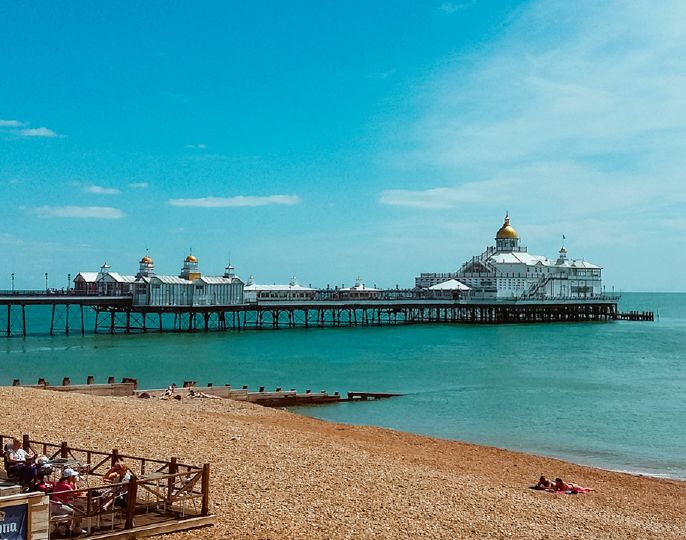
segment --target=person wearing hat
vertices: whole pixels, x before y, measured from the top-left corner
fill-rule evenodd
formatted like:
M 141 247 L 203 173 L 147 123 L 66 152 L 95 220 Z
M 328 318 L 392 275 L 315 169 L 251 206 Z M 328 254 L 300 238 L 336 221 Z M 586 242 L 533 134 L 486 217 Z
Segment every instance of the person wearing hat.
M 79 495 L 76 489 L 76 483 L 79 478 L 78 472 L 70 468 L 65 468 L 59 481 L 55 484 L 50 498 L 51 506 L 51 515 L 56 516 L 60 515 L 69 516 L 73 518 L 66 521 L 66 533 L 71 536 L 81 534 L 87 532 L 81 529 L 81 518 L 75 516 L 75 510 L 74 506 L 75 500 Z

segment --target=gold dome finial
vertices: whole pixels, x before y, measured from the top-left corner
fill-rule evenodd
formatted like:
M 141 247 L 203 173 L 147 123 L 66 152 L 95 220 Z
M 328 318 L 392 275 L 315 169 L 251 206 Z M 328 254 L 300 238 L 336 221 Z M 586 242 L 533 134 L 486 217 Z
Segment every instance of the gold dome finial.
M 503 225 L 498 231 L 496 235 L 496 239 L 515 239 L 519 238 L 518 234 L 514 228 L 510 224 L 509 212 L 507 210 Z

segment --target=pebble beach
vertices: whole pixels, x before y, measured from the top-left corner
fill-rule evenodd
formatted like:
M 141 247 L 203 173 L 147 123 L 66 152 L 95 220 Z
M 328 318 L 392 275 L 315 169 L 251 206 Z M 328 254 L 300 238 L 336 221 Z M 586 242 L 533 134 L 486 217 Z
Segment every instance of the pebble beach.
M 9 435 L 31 434 L 30 438 L 102 450 L 117 448 L 123 453 L 162 458 L 177 456 L 181 461 L 211 465 L 211 508 L 218 518 L 215 526 L 158 537 L 178 539 L 275 538 L 545 538 L 671 539 L 686 538 L 686 482 L 635 476 L 586 467 L 548 458 L 458 442 L 430 438 L 379 428 L 335 424 L 246 403 L 224 400 L 169 400 L 101 397 L 18 388 L 1 388 L 0 432 Z M 596 489 L 592 493 L 575 495 L 553 494 L 527 488 L 542 474 Z

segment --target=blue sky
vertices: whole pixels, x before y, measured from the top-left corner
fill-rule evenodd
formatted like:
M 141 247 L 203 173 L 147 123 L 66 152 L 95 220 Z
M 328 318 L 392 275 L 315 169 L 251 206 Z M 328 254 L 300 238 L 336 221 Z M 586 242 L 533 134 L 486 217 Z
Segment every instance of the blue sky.
M 466 1 L 444 2 L 173 2 L 3 2 L 0 8 L 0 245 L 5 255 L 0 266 L 0 289 L 9 288 L 11 271 L 17 288 L 42 286 L 47 271 L 51 287 L 65 286 L 68 273 L 97 269 L 105 259 L 118 272 L 135 274 L 138 260 L 148 247 L 160 273 L 177 273 L 190 247 L 206 274 L 220 274 L 229 257 L 242 277 L 254 274 L 258 282 L 286 282 L 294 275 L 305 285 L 349 284 L 360 274 L 368 284 L 410 286 L 419 271 L 450 271 L 490 244 L 506 210 L 532 253 L 555 256 L 564 233 L 570 254 L 605 266 L 605 285 L 628 290 L 684 290 L 682 269 L 686 266 L 686 2 L 522 2 Z

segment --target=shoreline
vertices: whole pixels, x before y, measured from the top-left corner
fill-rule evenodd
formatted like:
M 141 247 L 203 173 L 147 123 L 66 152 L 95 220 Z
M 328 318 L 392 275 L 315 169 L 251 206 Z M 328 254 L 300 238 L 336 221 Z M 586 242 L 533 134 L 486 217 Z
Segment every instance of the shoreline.
M 506 451 L 519 453 L 542 458 L 558 460 L 582 467 L 586 467 L 619 474 L 627 474 L 633 476 L 651 478 L 661 480 L 671 480 L 681 482 L 686 482 L 686 473 L 682 476 L 674 476 L 667 472 L 650 472 L 637 469 L 623 469 L 621 465 L 585 463 L 576 460 L 574 456 L 556 455 L 541 453 L 534 449 L 526 449 L 510 448 L 506 446 L 494 445 L 484 442 L 448 438 L 428 433 L 418 433 L 375 424 L 360 424 L 331 420 L 313 415 L 303 414 L 297 410 L 301 407 L 295 406 L 284 408 L 284 410 L 305 418 L 315 419 L 324 422 L 349 426 L 372 427 L 405 434 L 452 442 L 495 448 Z
M 295 413 L 226 400 L 185 400 L 181 402 L 40 392 L 31 389 L 3 388 L 0 393 L 4 413 L 0 418 L 0 432 L 19 435 L 25 432 L 40 440 L 68 441 L 85 448 L 102 449 L 119 448 L 121 452 L 167 458 L 174 456 L 192 463 L 211 463 L 211 507 L 218 516 L 215 527 L 160 537 L 177 539 L 272 538 L 487 538 L 686 538 L 686 482 L 649 478 L 577 465 L 565 461 L 491 447 L 420 436 L 382 428 L 331 423 Z M 596 489 L 585 495 L 558 495 L 528 489 L 541 473 Z

